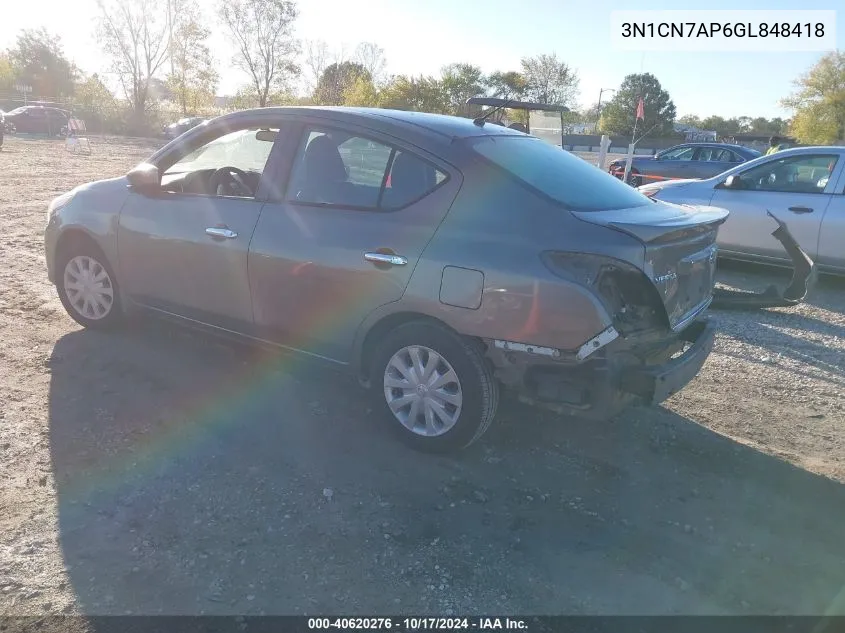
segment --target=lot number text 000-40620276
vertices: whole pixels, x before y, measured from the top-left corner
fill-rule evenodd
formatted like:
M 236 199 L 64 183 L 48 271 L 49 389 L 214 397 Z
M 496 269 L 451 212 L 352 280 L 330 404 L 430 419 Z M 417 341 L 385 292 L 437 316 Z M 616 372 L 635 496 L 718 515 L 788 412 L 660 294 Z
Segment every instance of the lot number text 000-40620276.
M 696 10 L 638 11 L 611 11 L 611 41 L 614 49 L 634 51 L 703 51 L 710 52 L 743 51 L 783 52 L 792 51 L 823 51 L 836 49 L 836 12 L 831 10 L 787 10 L 779 11 L 735 10 Z

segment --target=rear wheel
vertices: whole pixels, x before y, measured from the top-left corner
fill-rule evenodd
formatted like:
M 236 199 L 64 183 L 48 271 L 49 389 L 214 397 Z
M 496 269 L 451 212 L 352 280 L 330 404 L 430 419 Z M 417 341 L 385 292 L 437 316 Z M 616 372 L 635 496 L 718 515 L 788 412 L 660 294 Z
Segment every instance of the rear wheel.
M 83 243 L 76 243 L 65 248 L 57 259 L 57 290 L 63 305 L 70 316 L 81 325 L 88 328 L 107 329 L 113 328 L 121 322 L 123 316 L 121 307 L 119 290 L 114 274 L 104 256 L 95 246 Z
M 383 416 L 391 430 L 411 446 L 420 450 L 442 452 L 463 448 L 478 440 L 489 427 L 495 415 L 498 402 L 498 385 L 481 351 L 454 333 L 436 324 L 423 322 L 412 322 L 399 327 L 387 334 L 378 346 L 373 358 L 371 382 Z

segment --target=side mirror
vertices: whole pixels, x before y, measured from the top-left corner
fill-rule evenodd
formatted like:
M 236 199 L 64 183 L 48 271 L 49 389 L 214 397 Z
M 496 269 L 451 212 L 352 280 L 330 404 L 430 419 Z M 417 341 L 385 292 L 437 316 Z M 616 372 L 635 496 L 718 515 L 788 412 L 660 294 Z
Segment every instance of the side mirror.
M 148 163 L 141 163 L 127 173 L 127 179 L 131 188 L 144 193 L 149 193 L 159 191 L 161 184 L 161 175 L 159 169 L 155 166 Z

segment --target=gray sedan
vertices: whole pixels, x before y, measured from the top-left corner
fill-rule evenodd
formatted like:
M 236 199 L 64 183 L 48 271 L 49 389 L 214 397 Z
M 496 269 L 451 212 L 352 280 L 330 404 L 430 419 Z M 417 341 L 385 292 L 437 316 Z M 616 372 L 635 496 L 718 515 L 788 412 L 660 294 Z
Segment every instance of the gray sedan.
M 586 417 L 605 418 L 632 404 L 660 402 L 693 379 L 713 345 L 713 329 L 704 315 L 714 293 L 715 233 L 728 214 L 720 209 L 685 209 L 657 203 L 574 155 L 520 132 L 459 118 L 375 109 L 269 108 L 227 115 L 184 133 L 123 177 L 80 186 L 50 203 L 45 240 L 47 270 L 69 315 L 86 327 L 114 327 L 127 312 L 142 312 L 241 337 L 350 370 L 373 391 L 379 413 L 403 439 L 420 448 L 438 450 L 467 446 L 486 431 L 495 414 L 500 386 L 510 389 L 527 401 Z
M 753 160 L 761 155 L 759 151 L 737 145 L 716 143 L 687 143 L 670 148 L 658 153 L 654 156 L 634 156 L 628 182 L 634 186 L 675 179 L 698 178 L 709 178 L 749 160 Z M 618 178 L 624 177 L 625 160 L 616 160 L 609 165 L 609 172 Z
M 723 208 L 730 212 L 729 218 L 717 233 L 721 256 L 788 265 L 789 260 L 781 245 L 770 233 L 776 226 L 767 215 L 767 210 L 787 223 L 790 231 L 804 251 L 815 261 L 820 269 L 845 274 L 845 147 L 793 147 L 736 167 L 714 178 L 657 183 L 640 187 L 640 191 L 656 200 L 693 205 L 705 204 Z

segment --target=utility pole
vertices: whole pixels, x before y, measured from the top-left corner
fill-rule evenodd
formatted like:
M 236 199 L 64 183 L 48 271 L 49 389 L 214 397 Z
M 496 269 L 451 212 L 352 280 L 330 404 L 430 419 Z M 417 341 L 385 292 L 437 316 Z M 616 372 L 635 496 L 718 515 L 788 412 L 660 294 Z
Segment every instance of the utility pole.
M 617 89 L 605 89 L 601 88 L 599 98 L 597 106 L 597 112 L 596 121 L 594 127 L 594 133 L 597 132 L 600 119 L 601 105 L 602 96 L 604 92 L 615 92 Z

